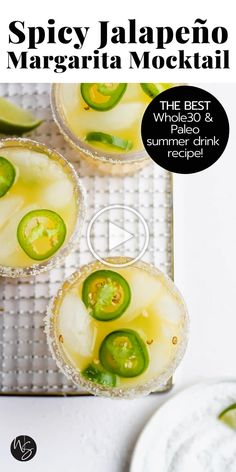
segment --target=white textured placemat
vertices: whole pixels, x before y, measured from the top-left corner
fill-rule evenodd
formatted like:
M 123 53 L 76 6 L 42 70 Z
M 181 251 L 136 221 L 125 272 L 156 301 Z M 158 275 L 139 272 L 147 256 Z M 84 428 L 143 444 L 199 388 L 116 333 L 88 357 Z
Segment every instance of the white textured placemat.
M 59 372 L 48 350 L 43 329 L 43 319 L 48 301 L 55 293 L 61 282 L 79 266 L 94 259 L 87 246 L 86 237 L 87 225 L 95 213 L 107 205 L 116 204 L 123 204 L 133 207 L 142 214 L 149 226 L 150 238 L 148 249 L 143 259 L 155 265 L 172 276 L 173 262 L 172 231 L 172 184 L 170 175 L 152 162 L 140 172 L 132 176 L 122 177 L 114 177 L 95 175 L 92 171 L 67 144 L 53 120 L 50 108 L 50 86 L 46 84 L 0 84 L 0 96 L 4 96 L 22 107 L 33 111 L 36 116 L 44 119 L 44 123 L 28 136 L 58 150 L 69 160 L 73 162 L 82 180 L 87 193 L 87 215 L 79 248 L 66 259 L 63 265 L 34 279 L 26 280 L 12 280 L 1 278 L 0 283 L 0 360 L 1 364 L 0 381 L 0 393 L 9 393 L 44 394 L 79 393 L 78 389 L 69 383 L 65 376 Z M 122 226 L 132 229 L 132 221 L 120 221 Z M 109 236 L 102 231 L 95 236 L 102 241 Z

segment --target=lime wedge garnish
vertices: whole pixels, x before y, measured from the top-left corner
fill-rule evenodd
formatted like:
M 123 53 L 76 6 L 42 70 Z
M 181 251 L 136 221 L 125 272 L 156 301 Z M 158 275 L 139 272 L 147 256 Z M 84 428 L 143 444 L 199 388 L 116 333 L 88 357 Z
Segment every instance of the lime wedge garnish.
M 30 131 L 34 129 L 42 123 L 42 120 L 37 119 L 29 112 L 13 104 L 4 98 L 0 97 L 0 133 L 7 134 L 18 134 L 20 135 L 26 132 Z
M 228 407 L 219 414 L 218 419 L 223 422 L 229 427 L 235 430 L 236 430 L 236 402 Z

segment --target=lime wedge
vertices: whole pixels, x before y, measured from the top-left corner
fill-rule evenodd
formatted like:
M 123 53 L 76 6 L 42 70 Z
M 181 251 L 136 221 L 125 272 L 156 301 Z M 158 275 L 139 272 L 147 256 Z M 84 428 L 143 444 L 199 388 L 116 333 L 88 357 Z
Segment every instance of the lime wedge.
M 235 430 L 236 430 L 236 403 L 235 403 L 228 407 L 219 414 L 218 419 L 223 422 L 229 427 Z
M 30 131 L 34 129 L 42 123 L 42 120 L 37 119 L 29 112 L 24 110 L 5 99 L 0 96 L 0 133 L 11 135 L 9 134 L 15 134 L 20 135 L 26 132 Z

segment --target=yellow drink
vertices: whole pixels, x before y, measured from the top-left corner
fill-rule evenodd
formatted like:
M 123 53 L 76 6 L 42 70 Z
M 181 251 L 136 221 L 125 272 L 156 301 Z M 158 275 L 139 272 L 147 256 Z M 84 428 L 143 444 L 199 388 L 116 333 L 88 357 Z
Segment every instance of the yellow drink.
M 144 263 L 140 263 L 124 268 L 114 270 L 115 278 L 121 276 L 127 282 L 130 289 L 131 297 L 129 304 L 122 314 L 115 319 L 106 320 L 96 319 L 91 312 L 84 299 L 84 287 L 90 274 L 97 274 L 107 269 L 107 267 L 98 262 L 94 262 L 73 275 L 69 280 L 65 282 L 54 301 L 49 314 L 49 341 L 59 366 L 77 383 L 83 386 L 92 393 L 117 396 L 131 396 L 144 393 L 148 393 L 165 384 L 171 376 L 183 354 L 186 342 L 187 320 L 186 308 L 181 296 L 170 279 L 159 271 Z M 135 333 L 142 344 L 145 343 L 145 360 L 140 361 L 145 363 L 144 371 L 137 374 L 137 365 L 131 366 L 131 376 L 126 368 L 128 374 L 116 375 L 115 384 L 110 385 L 100 384 L 93 378 L 84 374 L 88 368 L 105 369 L 101 355 L 101 347 L 106 337 L 115 332 L 123 333 L 130 332 Z M 132 364 L 132 356 L 126 359 L 125 368 Z M 111 372 L 115 373 L 112 366 Z M 133 366 L 136 370 L 132 371 Z
M 140 169 L 150 161 L 149 156 L 145 153 L 141 137 L 141 122 L 145 110 L 152 99 L 146 86 L 158 86 L 159 93 L 175 84 L 148 84 L 130 83 L 122 85 L 126 86 L 121 97 L 110 110 L 98 109 L 109 101 L 109 87 L 111 91 L 112 98 L 113 87 L 123 84 L 91 84 L 70 84 L 54 84 L 52 90 L 52 108 L 57 122 L 66 139 L 75 147 L 88 162 L 102 172 L 121 175 L 134 172 Z M 105 96 L 97 90 L 99 86 L 105 87 Z M 81 85 L 90 87 L 89 91 L 84 94 Z M 94 102 L 96 109 L 92 108 Z
M 65 119 L 74 134 L 82 140 L 86 140 L 86 135 L 91 131 L 95 131 L 114 134 L 125 140 L 130 140 L 132 143 L 132 147 L 128 153 L 140 151 L 143 147 L 140 129 L 142 117 L 146 108 L 151 100 L 142 89 L 140 84 L 128 84 L 125 92 L 119 103 L 111 110 L 103 112 L 97 111 L 89 108 L 80 93 L 80 84 L 65 84 L 61 85 L 61 93 L 62 107 Z M 126 153 L 127 151 L 121 149 L 120 151 L 112 145 L 97 142 L 90 145 L 95 148 L 109 153 L 116 154 L 119 152 Z
M 15 180 L 11 187 L 4 196 L 0 197 L 0 264 L 2 268 L 3 275 L 14 275 L 14 268 L 19 269 L 20 276 L 24 274 L 24 270 L 20 270 L 26 268 L 37 265 L 46 268 L 46 262 L 40 262 L 29 256 L 20 245 L 17 235 L 17 229 L 22 218 L 30 212 L 46 209 L 59 215 L 66 227 L 66 234 L 60 253 L 64 252 L 77 228 L 78 224 L 78 217 L 83 208 L 83 200 L 78 183 L 77 177 L 73 169 L 60 155 L 44 146 L 28 140 L 13 140 L 3 140 L 0 145 L 0 156 L 12 164 L 15 171 Z M 48 243 L 46 237 L 39 240 L 39 249 L 43 254 Z

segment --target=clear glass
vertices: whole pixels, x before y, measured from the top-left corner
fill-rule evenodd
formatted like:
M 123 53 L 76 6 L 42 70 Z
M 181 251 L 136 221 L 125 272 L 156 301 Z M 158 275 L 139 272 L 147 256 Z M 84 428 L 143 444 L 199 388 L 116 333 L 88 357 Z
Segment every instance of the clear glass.
M 78 151 L 82 158 L 86 160 L 94 169 L 94 170 L 104 174 L 121 175 L 125 175 L 134 173 L 141 169 L 152 161 L 142 146 L 141 150 L 119 153 L 110 153 L 97 149 L 78 137 L 71 129 L 67 121 L 63 110 L 62 101 L 62 88 L 64 84 L 57 83 L 52 85 L 51 92 L 51 105 L 54 118 L 61 132 L 73 148 Z M 147 99 L 147 105 L 151 99 Z M 71 83 L 71 87 L 76 85 Z
M 20 277 L 34 276 L 40 273 L 51 269 L 62 262 L 63 259 L 73 250 L 77 248 L 85 213 L 85 196 L 84 191 L 77 174 L 72 165 L 66 161 L 64 157 L 56 151 L 47 147 L 46 145 L 24 138 L 0 139 L 0 153 L 6 150 L 9 154 L 9 149 L 25 149 L 46 155 L 51 160 L 55 161 L 61 167 L 63 172 L 68 178 L 72 182 L 73 188 L 76 212 L 75 213 L 75 224 L 69 238 L 53 256 L 45 261 L 33 262 L 27 266 L 0 265 L 0 276 L 11 277 L 15 278 Z
M 95 395 L 106 396 L 114 398 L 132 398 L 145 395 L 155 391 L 163 391 L 170 386 L 170 380 L 176 368 L 180 362 L 184 354 L 187 345 L 189 320 L 186 306 L 181 295 L 170 278 L 158 269 L 144 262 L 137 262 L 130 266 L 129 271 L 133 268 L 138 269 L 159 280 L 164 280 L 164 285 L 172 296 L 173 295 L 180 305 L 180 323 L 178 323 L 178 342 L 174 348 L 171 357 L 166 364 L 164 369 L 157 375 L 153 375 L 151 370 L 147 377 L 145 373 L 126 383 L 126 378 L 124 383 L 114 387 L 109 387 L 96 384 L 84 378 L 81 374 L 79 367 L 75 365 L 71 357 L 62 346 L 63 343 L 58 325 L 60 305 L 66 294 L 72 289 L 78 291 L 87 276 L 97 270 L 104 269 L 108 269 L 101 262 L 95 261 L 78 270 L 67 280 L 63 283 L 56 296 L 51 302 L 45 320 L 45 329 L 49 346 L 53 356 L 56 361 L 58 366 L 68 378 L 81 388 L 88 392 Z M 131 258 L 117 257 L 106 259 L 112 263 L 121 264 L 130 260 Z M 113 325 L 111 331 L 118 328 Z M 150 360 L 151 358 L 151 352 L 156 352 L 150 350 Z

